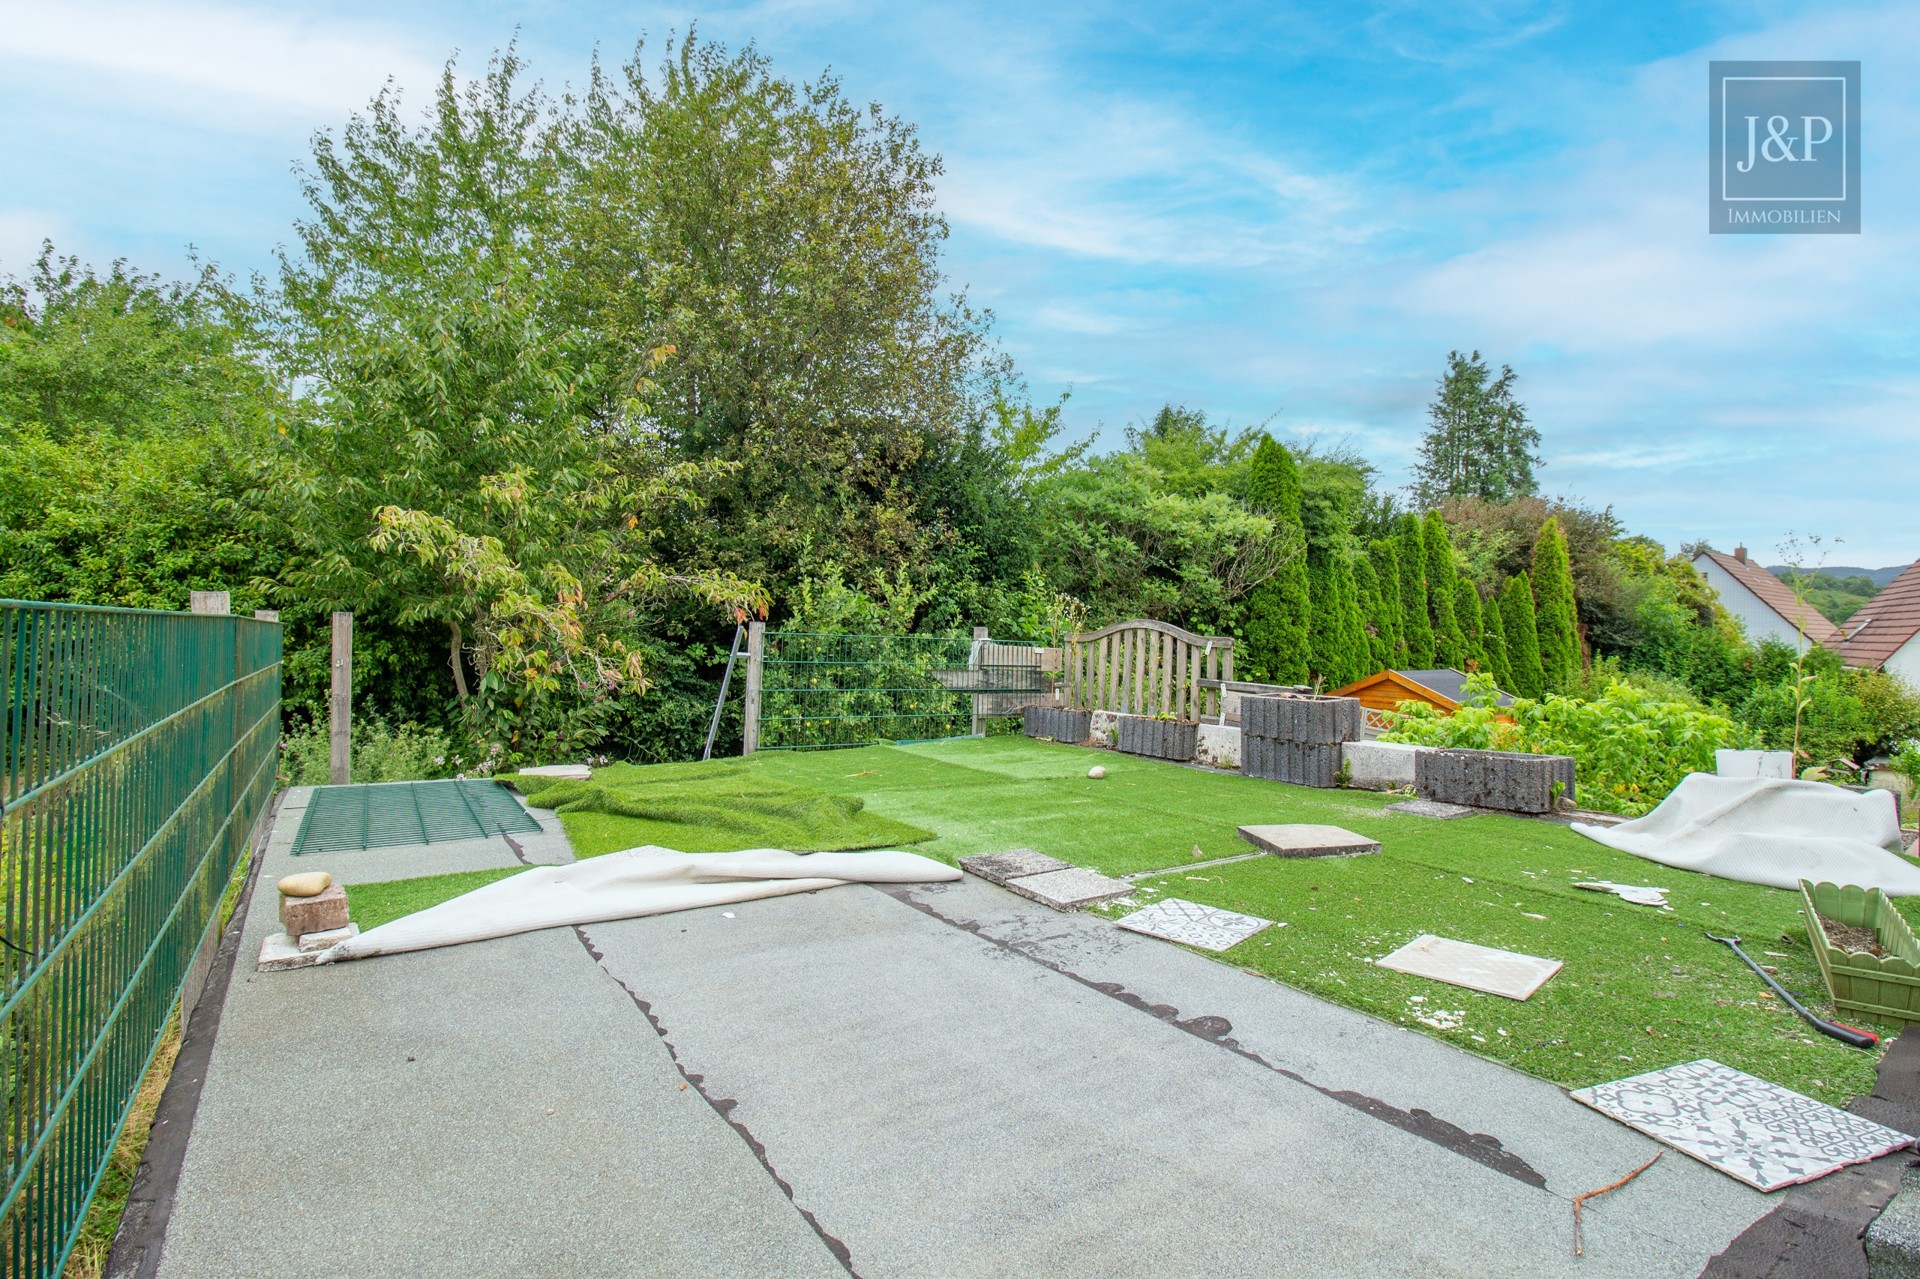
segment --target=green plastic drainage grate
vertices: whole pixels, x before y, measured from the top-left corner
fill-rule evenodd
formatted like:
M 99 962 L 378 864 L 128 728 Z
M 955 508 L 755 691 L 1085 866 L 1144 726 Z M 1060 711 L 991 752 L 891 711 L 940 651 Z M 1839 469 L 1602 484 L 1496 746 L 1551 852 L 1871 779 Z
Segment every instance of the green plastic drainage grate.
M 295 841 L 294 856 L 486 838 L 503 833 L 540 833 L 541 827 L 504 786 L 493 781 L 440 781 L 318 787 L 314 791 Z

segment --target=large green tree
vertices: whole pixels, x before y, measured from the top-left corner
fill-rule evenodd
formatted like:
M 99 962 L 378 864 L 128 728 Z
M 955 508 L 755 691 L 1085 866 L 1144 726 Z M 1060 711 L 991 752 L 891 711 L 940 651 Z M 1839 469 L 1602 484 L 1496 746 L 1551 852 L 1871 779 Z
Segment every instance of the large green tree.
M 1466 664 L 1459 669 L 1492 672 L 1484 630 L 1483 609 L 1477 589 L 1471 579 L 1463 575 L 1456 575 L 1454 583 L 1454 611 L 1463 640 L 1463 657 Z
M 1501 589 L 1499 600 L 1511 678 L 1510 692 L 1518 696 L 1538 698 L 1546 691 L 1542 672 L 1535 614 L 1533 588 L 1527 574 L 1519 573 L 1507 579 Z
M 1477 498 L 1499 503 L 1534 494 L 1537 487 L 1533 472 L 1540 462 L 1536 452 L 1541 438 L 1513 393 L 1517 377 L 1506 365 L 1495 378 L 1477 350 L 1470 357 L 1453 350 L 1429 412 L 1429 425 L 1415 470 L 1414 492 L 1419 503 L 1428 507 L 1447 499 Z
M 1249 594 L 1241 643 L 1246 658 L 1240 667 L 1253 678 L 1288 684 L 1305 682 L 1319 652 L 1313 633 L 1314 608 L 1301 515 L 1301 486 L 1298 470 L 1290 451 L 1264 434 L 1249 463 L 1247 484 L 1248 500 L 1254 509 L 1273 521 L 1284 559 L 1269 579 Z
M 1550 518 L 1543 523 L 1534 546 L 1532 582 L 1536 605 L 1540 658 L 1545 687 L 1552 691 L 1566 687 L 1581 668 L 1580 642 L 1577 626 L 1573 580 L 1566 542 L 1557 519 Z
M 1359 611 L 1367 643 L 1368 673 L 1389 668 L 1393 663 L 1393 644 L 1391 635 L 1383 620 L 1390 616 L 1383 600 L 1380 578 L 1371 555 L 1355 557 L 1352 565 Z

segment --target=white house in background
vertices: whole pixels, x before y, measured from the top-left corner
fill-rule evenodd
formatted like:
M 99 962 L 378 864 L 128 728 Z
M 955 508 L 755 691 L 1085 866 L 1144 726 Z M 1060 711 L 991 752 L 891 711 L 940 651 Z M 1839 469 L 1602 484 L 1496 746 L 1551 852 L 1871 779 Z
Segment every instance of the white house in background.
M 1806 639 L 1837 651 L 1844 637 L 1842 630 L 1811 606 L 1798 600 L 1789 586 L 1764 567 L 1749 561 L 1746 548 L 1740 545 L 1730 556 L 1707 548 L 1695 556 L 1692 562 L 1697 571 L 1716 591 L 1724 607 L 1744 624 L 1748 637 L 1757 643 L 1772 637 L 1792 647 L 1799 643 L 1803 632 Z
M 1844 640 L 1837 649 L 1846 665 L 1867 669 L 1882 668 L 1920 687 L 1920 560 L 1916 560 L 1843 625 Z

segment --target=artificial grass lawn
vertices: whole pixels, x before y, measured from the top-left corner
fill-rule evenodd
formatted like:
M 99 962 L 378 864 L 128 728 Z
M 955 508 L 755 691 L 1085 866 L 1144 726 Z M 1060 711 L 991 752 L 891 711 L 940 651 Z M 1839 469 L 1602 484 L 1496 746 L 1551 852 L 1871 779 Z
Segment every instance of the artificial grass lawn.
M 777 847 L 797 851 L 837 851 L 898 846 L 931 839 L 930 832 L 867 811 L 858 796 L 826 792 L 772 776 L 742 760 L 650 766 L 618 765 L 596 769 L 590 782 L 514 776 L 509 780 L 525 792 L 530 806 L 557 810 L 576 857 L 589 857 L 648 844 L 694 853 Z
M 1745 948 L 1818 1012 L 1832 1013 L 1808 941 L 1797 894 L 1670 869 L 1605 847 L 1551 821 L 1488 814 L 1441 822 L 1382 811 L 1396 796 L 1306 789 L 1104 752 L 1008 737 L 911 746 L 753 757 L 755 767 L 774 777 L 866 798 L 872 810 L 937 832 L 915 851 L 950 862 L 970 853 L 1026 846 L 1111 874 L 1173 868 L 1142 883 L 1137 904 L 1172 895 L 1282 922 L 1217 958 L 1575 1088 L 1706 1056 L 1836 1104 L 1871 1089 L 1878 1053 L 1853 1050 L 1817 1034 L 1764 991 L 1758 978 L 1705 932 L 1742 935 Z M 1566 966 L 1529 1000 L 1521 1003 L 1378 968 L 1371 963 L 1424 931 L 1562 960 Z M 1249 852 L 1234 828 L 1261 821 L 1338 824 L 1382 841 L 1382 854 L 1351 859 L 1257 860 L 1187 871 L 1196 844 L 1207 858 Z M 1571 886 L 1590 879 L 1668 887 L 1673 910 L 1663 913 Z M 1104 781 L 1085 778 L 1094 762 L 1109 769 Z M 1897 1027 L 1867 1024 L 1889 1037 Z
M 451 873 L 346 886 L 353 921 L 364 931 L 437 904 L 528 868 L 523 865 Z

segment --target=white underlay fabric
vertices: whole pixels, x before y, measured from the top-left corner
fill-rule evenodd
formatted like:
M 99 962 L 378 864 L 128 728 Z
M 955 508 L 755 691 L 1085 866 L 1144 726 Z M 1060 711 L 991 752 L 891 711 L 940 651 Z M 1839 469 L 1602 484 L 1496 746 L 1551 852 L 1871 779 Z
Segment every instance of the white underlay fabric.
M 1690 773 L 1653 812 L 1609 828 L 1575 823 L 1573 829 L 1597 842 L 1666 865 L 1730 879 L 1791 889 L 1802 879 L 1879 888 L 1891 896 L 1920 894 L 1920 865 L 1898 854 L 1901 844 L 1895 798 L 1890 791 L 1858 792 L 1821 782 Z
M 962 877 L 956 868 L 904 851 L 795 853 L 787 850 L 759 849 L 713 854 L 688 854 L 656 846 L 644 846 L 559 866 L 530 868 L 434 906 L 368 930 L 325 951 L 320 962 L 334 962 L 464 943 L 547 928 L 639 917 L 835 887 L 853 882 L 898 883 L 955 881 Z

